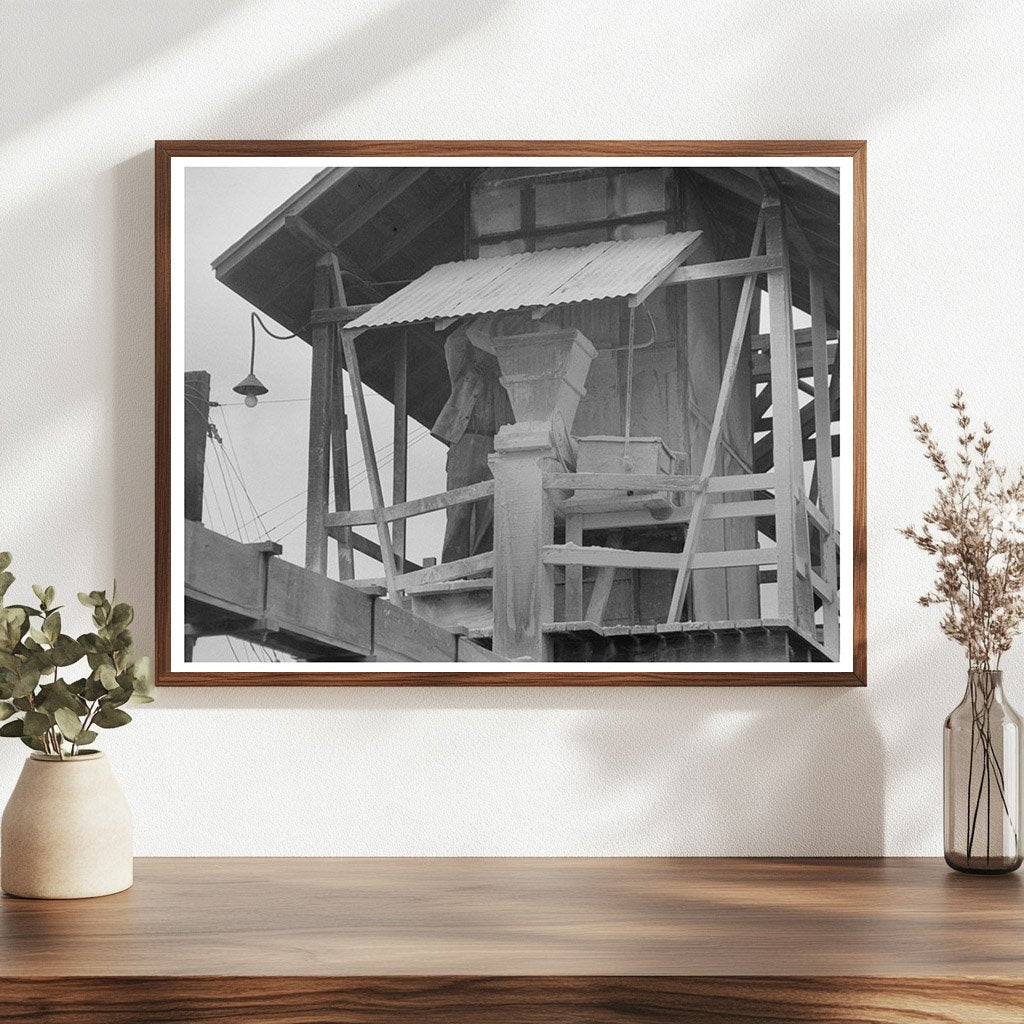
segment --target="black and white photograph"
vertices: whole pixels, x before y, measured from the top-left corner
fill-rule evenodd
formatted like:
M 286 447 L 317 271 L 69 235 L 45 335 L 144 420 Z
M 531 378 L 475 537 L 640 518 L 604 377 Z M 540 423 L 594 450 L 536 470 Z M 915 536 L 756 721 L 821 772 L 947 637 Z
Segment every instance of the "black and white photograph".
M 172 157 L 170 176 L 170 664 L 172 672 L 348 673 L 639 672 L 708 676 L 757 670 L 812 677 L 853 671 L 853 161 L 848 157 L 428 157 L 407 156 Z

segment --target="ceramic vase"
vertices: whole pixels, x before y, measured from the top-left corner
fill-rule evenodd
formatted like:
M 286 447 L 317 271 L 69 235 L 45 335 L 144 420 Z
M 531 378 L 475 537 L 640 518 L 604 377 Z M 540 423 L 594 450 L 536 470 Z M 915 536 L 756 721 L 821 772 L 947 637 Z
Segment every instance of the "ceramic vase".
M 70 899 L 108 895 L 131 887 L 133 879 L 132 822 L 128 804 L 103 753 L 92 750 L 61 760 L 55 756 L 35 752 L 26 761 L 2 817 L 0 828 L 0 887 L 10 895 L 43 899 Z

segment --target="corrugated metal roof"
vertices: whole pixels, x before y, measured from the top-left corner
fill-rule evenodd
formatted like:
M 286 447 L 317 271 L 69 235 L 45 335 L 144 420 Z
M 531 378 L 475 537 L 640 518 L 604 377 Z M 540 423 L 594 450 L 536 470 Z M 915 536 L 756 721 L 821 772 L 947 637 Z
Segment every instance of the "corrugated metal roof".
M 349 324 L 347 330 L 393 326 L 440 319 L 637 295 L 697 244 L 700 234 L 699 230 L 625 240 L 599 242 L 582 247 L 554 249 L 455 262 L 438 265 Z

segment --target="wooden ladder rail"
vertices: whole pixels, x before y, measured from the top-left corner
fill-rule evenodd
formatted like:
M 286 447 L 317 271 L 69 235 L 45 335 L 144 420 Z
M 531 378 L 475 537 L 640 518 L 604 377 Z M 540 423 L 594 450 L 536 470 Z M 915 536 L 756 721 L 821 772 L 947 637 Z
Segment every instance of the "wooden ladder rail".
M 680 558 L 667 619 L 668 623 L 679 622 L 693 567 L 701 528 L 709 499 L 708 482 L 714 473 L 723 434 L 725 419 L 737 374 L 758 275 L 750 274 L 744 278 L 728 354 L 689 526 Z M 765 228 L 764 204 L 754 232 L 750 256 L 754 259 L 759 253 Z

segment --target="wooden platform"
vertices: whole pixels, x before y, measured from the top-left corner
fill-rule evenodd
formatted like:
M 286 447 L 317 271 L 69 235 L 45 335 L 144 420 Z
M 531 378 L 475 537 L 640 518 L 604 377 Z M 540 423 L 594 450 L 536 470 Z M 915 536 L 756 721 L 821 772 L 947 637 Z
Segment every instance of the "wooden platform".
M 141 859 L 134 889 L 108 898 L 63 902 L 0 900 L 0 1020 L 57 1024 L 129 1024 L 192 1021 L 249 1024 L 534 1024 L 772 1024 L 896 1024 L 907 1021 L 955 1024 L 1019 1024 L 1024 1017 L 1024 888 L 1020 875 L 983 877 L 954 874 L 936 859 L 750 860 L 718 859 Z

